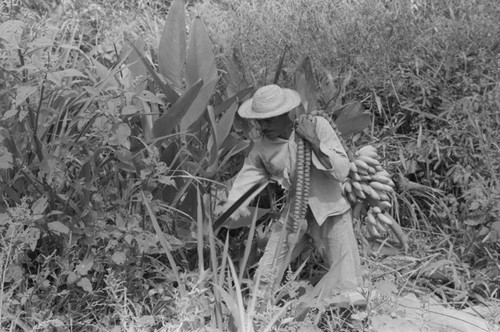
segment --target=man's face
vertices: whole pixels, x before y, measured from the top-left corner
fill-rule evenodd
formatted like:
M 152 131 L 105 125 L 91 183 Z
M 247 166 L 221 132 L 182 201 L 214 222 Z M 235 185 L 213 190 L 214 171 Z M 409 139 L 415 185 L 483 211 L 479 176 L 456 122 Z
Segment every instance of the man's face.
M 257 122 L 263 135 L 269 139 L 273 140 L 279 137 L 286 138 L 286 136 L 289 132 L 291 121 L 289 117 L 288 113 L 286 113 L 275 117 L 257 120 Z

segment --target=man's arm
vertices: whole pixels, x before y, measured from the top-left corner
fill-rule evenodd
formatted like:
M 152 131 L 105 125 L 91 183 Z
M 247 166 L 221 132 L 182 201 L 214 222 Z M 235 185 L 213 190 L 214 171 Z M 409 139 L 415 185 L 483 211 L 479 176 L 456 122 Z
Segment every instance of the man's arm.
M 234 203 L 242 196 L 250 190 L 254 185 L 268 181 L 269 176 L 262 165 L 259 155 L 254 146 L 254 147 L 245 159 L 243 167 L 238 173 L 233 183 L 228 195 L 225 207 L 229 207 Z M 244 215 L 248 205 L 257 194 L 262 190 L 258 190 L 249 196 L 236 212 L 233 218 L 240 214 Z

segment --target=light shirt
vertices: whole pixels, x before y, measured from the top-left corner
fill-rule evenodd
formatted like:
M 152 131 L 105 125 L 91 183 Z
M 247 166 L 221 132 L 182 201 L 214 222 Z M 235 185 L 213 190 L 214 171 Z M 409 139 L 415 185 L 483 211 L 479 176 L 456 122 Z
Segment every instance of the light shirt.
M 350 205 L 342 194 L 341 183 L 347 176 L 349 171 L 349 159 L 337 135 L 326 119 L 318 116 L 316 120 L 316 132 L 320 142 L 319 148 L 328 158 L 333 168 L 326 169 L 313 152 L 310 175 L 310 184 L 308 204 L 318 224 L 322 225 L 327 217 L 340 214 L 350 209 Z M 273 140 L 269 140 L 264 135 L 255 140 L 252 148 L 245 160 L 242 168 L 236 177 L 228 196 L 228 203 L 234 202 L 254 185 L 265 179 L 269 181 L 274 180 L 287 190 L 292 186 L 290 181 L 295 171 L 297 148 L 294 131 L 288 140 L 280 138 Z M 246 207 L 259 192 L 255 192 L 241 207 Z

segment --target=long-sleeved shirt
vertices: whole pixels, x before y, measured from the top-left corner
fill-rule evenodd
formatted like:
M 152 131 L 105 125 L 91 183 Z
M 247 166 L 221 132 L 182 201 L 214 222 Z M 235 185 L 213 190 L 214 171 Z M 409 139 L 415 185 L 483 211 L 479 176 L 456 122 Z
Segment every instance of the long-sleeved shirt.
M 316 132 L 320 142 L 320 149 L 328 158 L 332 167 L 328 169 L 321 163 L 313 152 L 310 175 L 310 184 L 308 204 L 318 224 L 322 225 L 327 217 L 343 213 L 351 207 L 342 194 L 341 183 L 347 177 L 349 170 L 349 160 L 347 154 L 335 132 L 326 119 L 316 116 Z M 284 189 L 289 189 L 291 185 L 290 180 L 295 170 L 297 147 L 295 141 L 295 132 L 293 132 L 288 140 L 279 138 L 274 140 L 269 140 L 264 135 L 255 140 L 252 148 L 245 160 L 242 168 L 236 177 L 228 196 L 228 202 L 234 202 L 254 185 L 264 179 L 277 181 Z M 256 193 L 242 205 L 246 206 L 259 193 Z

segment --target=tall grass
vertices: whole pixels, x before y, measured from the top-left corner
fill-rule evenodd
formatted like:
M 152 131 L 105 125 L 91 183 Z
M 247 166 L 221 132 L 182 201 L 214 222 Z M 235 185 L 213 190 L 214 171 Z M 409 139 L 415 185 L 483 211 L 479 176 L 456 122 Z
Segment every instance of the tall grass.
M 401 174 L 404 179 L 418 183 L 423 191 L 428 186 L 428 198 L 440 201 L 438 210 L 431 211 L 426 203 L 422 202 L 422 213 L 409 218 L 414 226 L 421 218 L 429 226 L 426 215 L 435 220 L 452 219 L 458 217 L 449 215 L 445 206 L 457 201 L 459 213 L 467 213 L 468 201 L 463 199 L 472 184 L 463 173 L 473 174 L 477 172 L 488 179 L 489 192 L 496 192 L 498 187 L 496 176 L 498 169 L 499 138 L 489 133 L 497 132 L 499 106 L 497 102 L 499 72 L 497 62 L 499 51 L 499 37 L 500 3 L 491 0 L 463 1 L 402 0 L 398 1 L 294 1 L 284 2 L 243 0 L 236 3 L 210 0 L 195 4 L 193 11 L 207 13 L 203 17 L 219 48 L 221 58 L 237 59 L 247 80 L 258 86 L 271 82 L 273 75 L 272 69 L 285 47 L 286 53 L 282 84 L 292 85 L 291 67 L 295 69 L 302 56 L 309 55 L 315 66 L 319 89 L 338 89 L 345 75 L 351 73 L 352 77 L 344 95 L 345 102 L 361 100 L 365 108 L 373 112 L 374 118 L 373 129 L 361 140 L 378 140 L 385 151 L 393 172 Z M 413 203 L 420 205 L 419 200 L 412 198 Z M 436 190 L 442 191 L 437 197 Z

